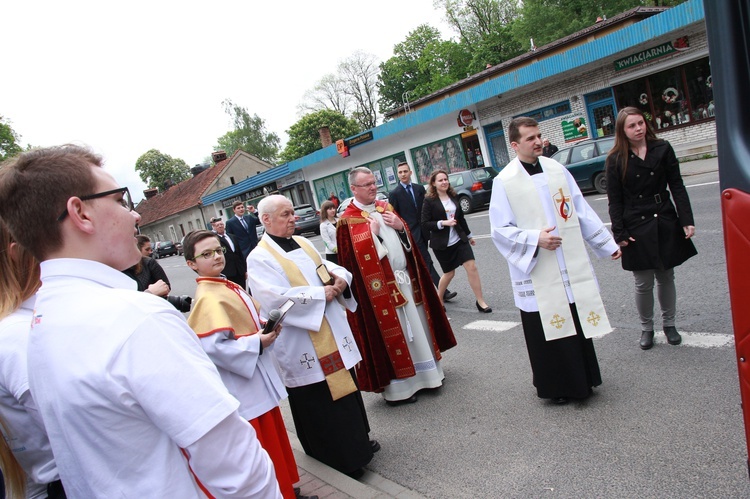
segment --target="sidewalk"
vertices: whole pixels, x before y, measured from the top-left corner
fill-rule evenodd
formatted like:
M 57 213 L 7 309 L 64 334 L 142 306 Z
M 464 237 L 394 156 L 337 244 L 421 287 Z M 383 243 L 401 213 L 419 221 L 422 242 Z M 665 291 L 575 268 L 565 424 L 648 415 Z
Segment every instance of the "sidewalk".
M 689 176 L 712 172 L 716 172 L 718 169 L 718 157 L 713 157 L 713 158 L 693 160 L 691 161 L 680 161 L 680 171 L 682 176 Z
M 306 455 L 296 435 L 288 430 L 289 439 L 292 446 L 300 477 L 300 482 L 296 485 L 301 488 L 301 495 L 317 495 L 321 499 L 375 499 L 395 498 L 404 499 L 424 499 L 424 496 L 403 487 L 367 469 L 365 475 L 357 481 Z

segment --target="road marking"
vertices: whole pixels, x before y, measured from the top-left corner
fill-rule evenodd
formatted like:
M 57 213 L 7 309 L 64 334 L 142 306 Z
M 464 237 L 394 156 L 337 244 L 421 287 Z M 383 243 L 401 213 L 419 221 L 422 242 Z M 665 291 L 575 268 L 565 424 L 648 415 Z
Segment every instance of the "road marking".
M 734 345 L 734 336 L 727 334 L 719 334 L 692 332 L 681 332 L 682 342 L 680 346 L 684 346 L 702 348 L 718 348 Z M 507 331 L 522 324 L 519 322 L 483 320 L 477 320 L 467 324 L 461 329 L 468 330 L 500 332 Z M 658 344 L 668 344 L 663 332 L 658 331 L 654 338 L 654 342 Z M 600 340 L 608 335 L 602 335 L 594 338 Z
M 520 322 L 495 321 L 487 320 L 478 320 L 469 323 L 462 327 L 464 329 L 500 332 L 509 330 L 521 324 Z
M 734 336 L 726 334 L 718 334 L 691 332 L 681 332 L 682 340 L 681 346 L 688 346 L 702 348 L 714 348 L 730 346 L 734 343 Z M 663 344 L 667 344 L 666 338 L 662 332 L 657 332 L 653 342 Z

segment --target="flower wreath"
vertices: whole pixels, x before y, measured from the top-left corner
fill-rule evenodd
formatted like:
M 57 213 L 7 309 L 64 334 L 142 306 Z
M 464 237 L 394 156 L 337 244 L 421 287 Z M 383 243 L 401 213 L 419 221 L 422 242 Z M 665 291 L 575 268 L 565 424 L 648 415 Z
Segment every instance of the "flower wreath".
M 662 97 L 663 101 L 669 104 L 673 103 L 678 99 L 679 94 L 676 88 L 672 87 L 668 87 L 663 90 Z
M 708 88 L 712 88 L 712 77 L 713 76 L 709 75 L 706 80 L 706 85 Z
M 646 93 L 642 93 L 639 98 L 639 102 L 643 105 L 647 105 L 648 103 L 648 97 Z

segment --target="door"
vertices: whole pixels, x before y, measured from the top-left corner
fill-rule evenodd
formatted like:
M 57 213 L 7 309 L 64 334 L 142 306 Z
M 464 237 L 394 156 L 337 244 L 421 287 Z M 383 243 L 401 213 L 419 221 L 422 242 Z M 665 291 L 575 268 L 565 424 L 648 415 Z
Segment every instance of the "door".
M 611 88 L 607 88 L 584 96 L 587 108 L 588 122 L 592 124 L 590 135 L 591 138 L 595 138 L 613 135 L 614 133 L 616 114 L 616 108 Z
M 491 165 L 485 164 L 485 166 L 492 166 L 498 171 L 505 167 L 509 161 L 509 157 L 503 129 L 502 122 L 498 122 L 485 127 L 485 134 L 488 142 Z

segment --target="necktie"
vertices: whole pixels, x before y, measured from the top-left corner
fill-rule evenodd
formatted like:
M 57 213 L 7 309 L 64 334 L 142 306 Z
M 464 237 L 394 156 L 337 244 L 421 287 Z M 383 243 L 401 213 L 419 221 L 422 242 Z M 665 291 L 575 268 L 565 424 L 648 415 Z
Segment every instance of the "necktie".
M 244 218 L 240 218 L 241 223 L 243 227 L 246 231 L 248 230 L 248 226 Z
M 409 185 L 406 185 L 407 192 L 409 193 L 416 208 L 416 201 L 412 188 L 411 184 L 407 184 Z

